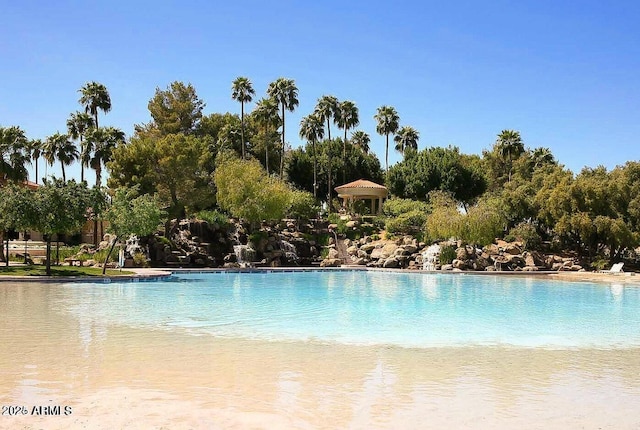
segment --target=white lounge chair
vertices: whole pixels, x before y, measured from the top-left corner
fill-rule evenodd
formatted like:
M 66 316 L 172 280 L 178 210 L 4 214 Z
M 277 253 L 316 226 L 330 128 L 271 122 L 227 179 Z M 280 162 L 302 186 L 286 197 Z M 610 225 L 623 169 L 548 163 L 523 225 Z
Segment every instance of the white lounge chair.
M 607 271 L 608 270 L 603 271 L 603 273 L 622 273 L 623 271 L 622 269 L 624 265 L 624 262 L 620 262 L 620 263 L 613 264 L 611 268 Z

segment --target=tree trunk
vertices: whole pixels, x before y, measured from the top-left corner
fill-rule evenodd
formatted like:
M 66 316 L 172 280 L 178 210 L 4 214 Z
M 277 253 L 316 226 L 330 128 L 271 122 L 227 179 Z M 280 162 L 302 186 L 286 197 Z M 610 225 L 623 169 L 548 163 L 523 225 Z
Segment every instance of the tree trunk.
M 105 275 L 106 273 L 107 264 L 110 256 L 113 250 L 118 239 L 118 236 L 115 236 L 110 247 L 107 255 L 104 261 L 102 273 L 102 275 Z
M 332 205 L 331 197 L 332 175 L 332 161 L 331 140 L 329 140 L 328 143 L 328 213 L 331 213 Z
M 6 237 L 5 238 L 5 246 L 6 252 L 5 263 L 6 267 L 9 267 L 9 257 L 10 259 L 9 250 L 9 240 L 8 236 Z
M 282 180 L 283 176 L 284 166 L 285 144 L 285 111 L 284 102 L 282 105 L 282 146 L 281 150 L 280 169 L 280 177 Z
M 46 274 L 47 276 L 51 276 L 51 235 L 46 235 Z
M 244 160 L 246 159 L 245 154 L 245 149 L 244 124 L 244 102 L 241 102 L 241 140 L 242 138 L 241 147 L 242 159 Z
M 35 161 L 35 183 L 38 184 L 38 158 L 36 158 Z
M 66 177 L 65 173 L 64 164 L 61 160 L 61 165 L 63 180 L 63 182 L 66 182 Z
M 387 132 L 386 137 L 386 150 L 385 154 L 386 172 L 388 176 L 388 149 L 389 139 L 389 135 Z
M 56 234 L 56 266 L 59 266 L 60 262 L 59 264 L 59 234 Z
M 314 198 L 317 198 L 317 167 L 316 146 L 316 142 L 312 140 L 313 160 L 313 190 Z
M 346 160 L 346 154 L 347 134 L 347 127 L 345 126 L 344 132 L 343 151 L 343 159 L 344 163 L 343 170 L 343 184 L 347 183 L 346 182 L 346 171 L 347 167 Z

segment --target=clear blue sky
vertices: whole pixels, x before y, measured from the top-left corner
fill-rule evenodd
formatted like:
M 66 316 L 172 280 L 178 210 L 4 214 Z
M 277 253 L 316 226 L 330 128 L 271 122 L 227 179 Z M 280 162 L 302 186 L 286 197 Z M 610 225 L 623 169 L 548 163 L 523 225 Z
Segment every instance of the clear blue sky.
M 279 77 L 294 78 L 299 89 L 300 106 L 287 119 L 286 139 L 295 147 L 301 145 L 297 128 L 301 117 L 312 111 L 318 97 L 326 93 L 354 101 L 360 109 L 361 127 L 372 136 L 372 148 L 384 164 L 384 138 L 376 134 L 373 116 L 380 105 L 395 106 L 403 125 L 411 125 L 420 131 L 419 147 L 457 145 L 466 153 L 478 153 L 491 147 L 502 128 L 519 130 L 527 147 L 548 146 L 560 161 L 575 172 L 586 166 L 604 165 L 609 168 L 640 157 L 640 2 L 634 1 L 394 1 L 221 1 L 163 2 L 111 0 L 102 2 L 64 1 L 49 2 L 0 0 L 0 126 L 20 125 L 31 138 L 41 138 L 64 129 L 68 115 L 79 108 L 77 91 L 86 81 L 99 81 L 109 88 L 113 107 L 100 124 L 118 126 L 131 135 L 134 124 L 151 120 L 146 106 L 156 87 L 164 88 L 175 79 L 193 84 L 200 98 L 206 102 L 205 112 L 239 112 L 239 104 L 230 99 L 232 80 L 238 76 L 250 77 L 260 98 L 270 82 Z M 390 150 L 390 162 L 399 161 L 399 155 Z

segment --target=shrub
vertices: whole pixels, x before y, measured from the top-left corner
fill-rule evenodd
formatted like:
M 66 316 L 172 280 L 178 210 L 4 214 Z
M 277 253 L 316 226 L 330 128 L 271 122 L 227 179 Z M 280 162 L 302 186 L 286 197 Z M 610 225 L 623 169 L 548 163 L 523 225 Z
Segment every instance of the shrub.
M 509 236 L 513 236 L 522 241 L 525 248 L 530 250 L 539 247 L 542 241 L 542 240 L 536 228 L 532 223 L 528 222 L 522 222 L 513 227 L 509 232 Z
M 137 252 L 133 254 L 133 261 L 135 266 L 138 267 L 149 267 L 149 264 L 146 257 L 143 253 Z
M 408 199 L 392 198 L 385 201 L 382 209 L 384 214 L 391 217 L 395 217 L 405 213 L 413 212 L 415 211 L 427 213 L 429 212 L 429 206 L 424 202 Z
M 440 264 L 444 265 L 445 264 L 451 264 L 452 262 L 456 257 L 456 248 L 450 245 L 446 245 L 441 247 L 439 259 L 440 260 Z
M 225 214 L 217 210 L 204 210 L 198 212 L 194 214 L 195 218 L 206 221 L 210 224 L 217 224 L 222 227 L 229 225 L 229 217 Z
M 286 212 L 286 215 L 291 218 L 302 219 L 300 218 L 309 219 L 316 218 L 319 211 L 319 208 L 313 195 L 307 191 L 293 190 L 291 192 L 291 199 L 290 204 Z
M 388 218 L 385 225 L 386 230 L 391 233 L 412 234 L 421 231 L 424 227 L 427 219 L 427 215 L 425 211 L 412 210 L 412 211 L 401 214 L 397 216 Z

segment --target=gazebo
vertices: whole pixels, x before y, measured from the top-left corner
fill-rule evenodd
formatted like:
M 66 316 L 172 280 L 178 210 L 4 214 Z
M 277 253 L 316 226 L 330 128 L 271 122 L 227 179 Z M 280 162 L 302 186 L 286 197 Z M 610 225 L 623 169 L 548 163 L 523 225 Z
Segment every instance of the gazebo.
M 371 200 L 371 214 L 374 215 L 379 213 L 382 207 L 383 201 L 388 195 L 388 189 L 384 186 L 364 179 L 360 179 L 337 187 L 335 189 L 339 198 L 343 199 L 343 207 L 352 206 L 355 201 L 360 200 Z M 378 203 L 376 206 L 376 200 Z

